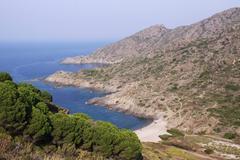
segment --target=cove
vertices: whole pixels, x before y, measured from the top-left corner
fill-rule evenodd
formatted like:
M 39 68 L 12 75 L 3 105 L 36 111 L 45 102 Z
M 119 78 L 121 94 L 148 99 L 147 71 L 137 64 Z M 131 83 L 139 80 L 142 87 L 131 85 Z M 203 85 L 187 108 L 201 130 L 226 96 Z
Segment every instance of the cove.
M 61 59 L 70 56 L 78 55 L 82 52 L 84 54 L 89 53 L 104 44 L 100 43 L 66 43 L 62 44 L 56 43 L 31 44 L 25 43 L 27 44 L 10 43 L 12 44 L 0 44 L 0 71 L 6 71 L 12 74 L 15 81 L 20 82 L 24 81 L 32 84 L 42 90 L 46 90 L 53 95 L 53 102 L 65 108 L 69 109 L 70 113 L 76 113 L 80 112 L 84 113 L 88 115 L 92 118 L 96 120 L 101 120 L 110 122 L 116 125 L 121 128 L 133 129 L 137 129 L 142 127 L 150 123 L 151 121 L 146 119 L 140 118 L 111 110 L 103 106 L 98 106 L 85 103 L 92 98 L 104 96 L 106 94 L 99 91 L 95 91 L 88 89 L 83 89 L 72 87 L 57 87 L 53 85 L 44 83 L 37 78 L 45 77 L 55 72 L 60 70 L 76 72 L 82 69 L 88 69 L 97 67 L 98 66 L 93 64 L 77 65 L 64 65 L 60 64 Z

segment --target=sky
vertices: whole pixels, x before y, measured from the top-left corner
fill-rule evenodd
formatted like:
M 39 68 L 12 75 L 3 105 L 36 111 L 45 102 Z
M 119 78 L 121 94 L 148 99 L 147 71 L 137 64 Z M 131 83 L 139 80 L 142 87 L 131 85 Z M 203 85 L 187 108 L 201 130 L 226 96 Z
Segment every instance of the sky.
M 0 0 L 0 41 L 98 41 L 117 40 L 130 35 L 152 25 L 158 24 L 162 24 L 169 28 L 173 28 L 182 25 L 187 25 L 198 21 L 208 17 L 218 12 L 234 7 L 240 7 L 240 0 Z

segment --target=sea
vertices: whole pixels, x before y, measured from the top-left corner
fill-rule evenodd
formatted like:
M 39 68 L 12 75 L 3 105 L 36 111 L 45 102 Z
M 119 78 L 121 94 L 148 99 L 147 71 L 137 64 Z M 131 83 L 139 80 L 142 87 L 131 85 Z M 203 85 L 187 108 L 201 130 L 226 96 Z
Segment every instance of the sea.
M 134 130 L 142 127 L 150 123 L 150 120 L 111 110 L 103 106 L 93 105 L 85 103 L 90 99 L 103 96 L 107 93 L 92 90 L 73 87 L 58 87 L 52 84 L 44 83 L 41 79 L 59 70 L 75 72 L 84 69 L 89 69 L 98 67 L 94 64 L 68 65 L 64 65 L 60 63 L 65 57 L 81 55 L 87 55 L 96 49 L 110 43 L 108 42 L 4 42 L 0 42 L 0 71 L 9 72 L 16 83 L 23 82 L 30 83 L 42 90 L 46 90 L 53 95 L 53 102 L 65 108 L 69 109 L 70 113 L 71 114 L 80 112 L 89 115 L 92 119 L 110 122 L 114 124 L 120 128 L 124 128 Z

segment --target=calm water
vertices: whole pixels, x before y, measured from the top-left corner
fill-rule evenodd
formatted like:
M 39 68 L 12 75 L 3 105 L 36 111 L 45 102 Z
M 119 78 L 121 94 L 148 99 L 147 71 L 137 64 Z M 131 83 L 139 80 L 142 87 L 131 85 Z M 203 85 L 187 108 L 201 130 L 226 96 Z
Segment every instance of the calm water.
M 79 55 L 81 54 L 84 55 L 94 50 L 99 47 L 103 46 L 106 43 L 37 43 L 0 43 L 0 71 L 6 71 L 12 74 L 13 77 L 16 82 L 33 80 L 34 79 L 47 76 L 59 70 L 70 71 L 77 71 L 86 68 L 91 68 L 96 67 L 93 65 L 62 65 L 58 63 L 65 57 Z M 40 89 L 49 91 L 53 96 L 53 101 L 57 104 L 64 107 L 69 109 L 71 113 L 82 112 L 87 114 L 91 117 L 96 120 L 102 120 L 111 122 L 121 128 L 135 129 L 146 125 L 150 121 L 143 119 L 139 118 L 129 115 L 122 113 L 109 110 L 106 107 L 85 104 L 86 101 L 92 98 L 102 96 L 105 94 L 101 92 L 92 91 L 87 89 L 81 89 L 73 87 L 64 87 L 58 88 L 52 85 L 44 83 L 40 81 L 35 81 L 31 83 Z

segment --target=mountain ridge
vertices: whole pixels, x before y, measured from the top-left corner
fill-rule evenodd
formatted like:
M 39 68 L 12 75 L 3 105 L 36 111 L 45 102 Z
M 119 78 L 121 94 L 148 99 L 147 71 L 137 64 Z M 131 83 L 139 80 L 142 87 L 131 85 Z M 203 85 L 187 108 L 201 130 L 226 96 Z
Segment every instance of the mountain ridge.
M 127 57 L 120 62 L 111 65 L 107 67 L 93 70 L 85 70 L 77 73 L 59 72 L 48 77 L 46 81 L 68 85 L 95 88 L 109 91 L 112 93 L 104 97 L 94 99 L 90 102 L 103 104 L 111 108 L 144 117 L 150 117 L 156 119 L 161 119 L 167 122 L 167 127 L 172 128 L 178 128 L 186 132 L 195 133 L 214 133 L 222 135 L 227 132 L 235 132 L 240 135 L 240 131 L 237 118 L 240 113 L 238 108 L 240 103 L 240 8 L 233 8 L 217 14 L 209 18 L 194 24 L 187 27 L 181 27 L 171 30 L 165 30 L 160 39 L 154 43 L 149 43 L 149 47 L 143 47 L 143 56 L 139 56 Z M 217 128 L 222 128 L 221 133 L 216 133 Z
M 176 49 L 182 47 L 195 40 L 199 38 L 215 38 L 230 27 L 239 23 L 240 12 L 240 8 L 236 7 L 237 8 L 232 8 L 222 12 L 215 14 L 212 16 L 203 20 L 190 25 L 183 26 L 177 27 L 173 29 L 168 29 L 162 25 L 155 25 L 147 28 L 119 41 L 106 46 L 97 50 L 88 56 L 69 57 L 63 60 L 62 63 L 67 64 L 93 63 L 107 63 L 109 64 L 118 63 L 126 59 L 133 57 L 146 56 L 144 57 L 155 55 L 155 52 Z

